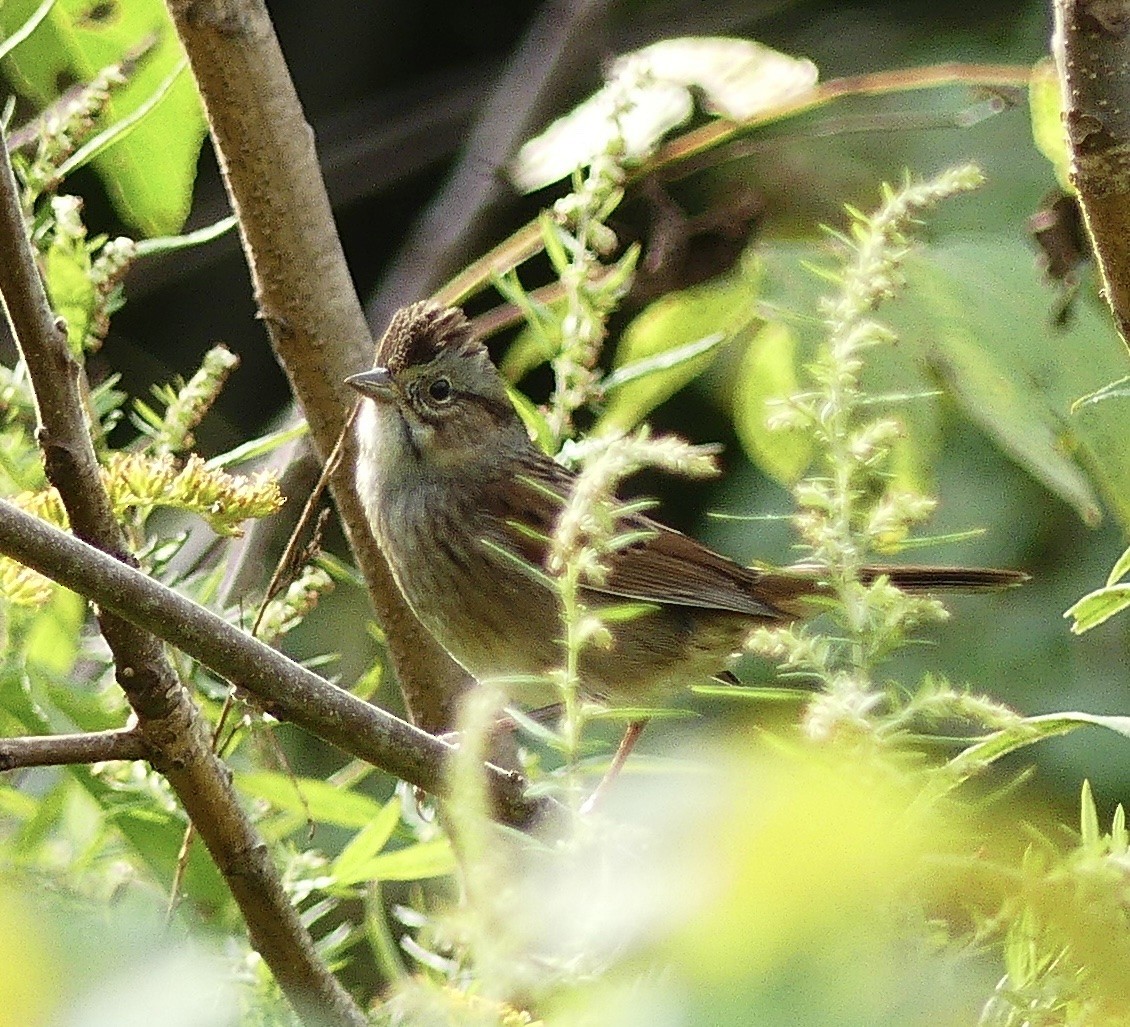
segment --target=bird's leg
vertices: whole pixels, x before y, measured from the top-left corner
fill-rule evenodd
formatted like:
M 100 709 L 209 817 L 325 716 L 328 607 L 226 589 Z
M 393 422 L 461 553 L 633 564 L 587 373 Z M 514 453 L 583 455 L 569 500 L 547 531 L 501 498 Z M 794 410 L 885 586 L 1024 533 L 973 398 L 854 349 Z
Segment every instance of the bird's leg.
M 586 815 L 591 813 L 608 789 L 619 775 L 627 759 L 641 736 L 649 718 L 630 721 L 609 767 L 602 779 L 580 808 L 580 815 Z

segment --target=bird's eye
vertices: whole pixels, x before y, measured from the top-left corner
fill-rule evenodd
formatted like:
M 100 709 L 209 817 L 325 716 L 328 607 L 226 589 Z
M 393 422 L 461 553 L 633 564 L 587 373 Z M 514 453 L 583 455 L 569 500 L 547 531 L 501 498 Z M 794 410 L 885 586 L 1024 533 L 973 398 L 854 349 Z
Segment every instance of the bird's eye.
M 452 387 L 450 382 L 447 378 L 441 377 L 431 382 L 428 387 L 428 392 L 430 397 L 437 402 L 447 402 L 452 396 Z

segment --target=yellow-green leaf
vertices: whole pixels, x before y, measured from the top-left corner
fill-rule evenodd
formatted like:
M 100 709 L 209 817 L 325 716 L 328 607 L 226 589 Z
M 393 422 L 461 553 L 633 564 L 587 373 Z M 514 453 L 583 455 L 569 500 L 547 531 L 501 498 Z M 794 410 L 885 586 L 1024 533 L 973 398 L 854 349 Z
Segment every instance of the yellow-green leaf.
M 400 819 L 401 807 L 400 799 L 394 796 L 380 811 L 376 817 L 360 830 L 342 850 L 331 866 L 331 872 L 340 885 L 350 884 L 367 879 L 364 869 L 385 846 L 391 838 Z
M 787 485 L 799 479 L 813 458 L 812 442 L 810 434 L 786 429 L 771 430 L 768 423 L 775 402 L 796 394 L 799 389 L 796 368 L 797 340 L 785 324 L 777 322 L 766 324 L 749 344 L 739 366 L 733 400 L 733 424 L 746 454 L 770 476 Z
M 162 0 L 119 0 L 93 5 L 86 0 L 57 0 L 43 21 L 3 62 L 3 71 L 16 90 L 41 107 L 57 98 L 61 82 L 87 83 L 103 68 L 121 62 L 153 40 L 153 46 L 137 61 L 125 86 L 115 90 L 99 129 L 119 121 L 143 104 L 160 86 L 184 55 Z M 198 93 L 190 73 L 180 75 L 165 97 L 136 127 L 93 161 L 123 219 L 147 236 L 178 232 L 187 217 L 200 149 L 206 128 Z M 0 5 L 0 34 L 16 31 L 38 6 L 39 0 L 8 0 Z
M 44 270 L 48 292 L 53 310 L 66 321 L 68 345 L 76 355 L 81 352 L 91 326 L 92 318 L 97 302 L 97 295 L 90 277 L 90 257 L 85 245 L 58 235 L 44 257 Z
M 693 343 L 717 332 L 731 338 L 752 316 L 756 288 L 749 278 L 736 276 L 665 296 L 649 306 L 627 326 L 617 347 L 613 363 L 613 373 L 618 369 Z M 639 424 L 653 409 L 682 389 L 709 365 L 716 351 L 712 350 L 699 356 L 626 383 L 611 393 L 595 429 L 601 433 L 627 431 Z
M 1130 584 L 1119 584 L 1105 587 L 1094 591 L 1081 598 L 1066 611 L 1064 616 L 1072 619 L 1071 631 L 1076 634 L 1081 634 L 1099 625 L 1130 606 Z
M 353 884 L 369 880 L 392 881 L 411 881 L 451 874 L 457 866 L 450 843 L 447 838 L 438 838 L 408 846 L 394 851 L 381 853 L 364 863 L 352 868 L 352 877 L 348 880 L 338 877 L 338 885 Z
M 1066 192 L 1074 194 L 1075 190 L 1070 178 L 1070 160 L 1066 132 L 1062 118 L 1062 99 L 1058 74 L 1052 57 L 1044 57 L 1033 66 L 1029 87 L 1029 104 L 1033 139 L 1037 148 L 1053 166 L 1059 184 Z
M 310 817 L 316 822 L 356 828 L 366 827 L 380 816 L 384 807 L 371 798 L 317 779 L 303 778 L 294 779 L 285 774 L 270 772 L 235 772 L 235 782 L 239 790 L 250 797 L 267 801 L 274 807 Z

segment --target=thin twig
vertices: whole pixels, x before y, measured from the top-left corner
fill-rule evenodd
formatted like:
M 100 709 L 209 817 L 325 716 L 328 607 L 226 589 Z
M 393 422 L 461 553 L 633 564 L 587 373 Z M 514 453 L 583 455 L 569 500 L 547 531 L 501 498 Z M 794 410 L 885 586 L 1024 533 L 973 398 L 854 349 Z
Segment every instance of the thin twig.
M 282 555 L 279 559 L 266 589 L 252 626 L 250 633 L 256 637 L 268 606 L 279 590 L 283 577 L 293 569 L 303 539 L 332 476 L 338 469 L 344 449 L 360 408 L 360 399 L 354 403 L 351 413 L 337 438 L 313 490 L 307 499 Z
M 0 772 L 29 767 L 73 765 L 120 760 L 141 760 L 149 758 L 149 748 L 143 735 L 133 727 L 81 734 L 67 734 L 0 738 Z
M 737 122 L 719 118 L 677 137 L 660 147 L 650 159 L 631 170 L 627 182 L 632 183 L 658 172 L 672 174 L 672 167 L 737 136 L 847 97 L 879 95 L 954 86 L 1006 89 L 1027 87 L 1032 69 L 1023 65 L 984 65 L 950 62 L 942 64 L 849 76 L 830 80 L 771 109 L 762 111 L 747 121 Z M 519 229 L 433 292 L 433 299 L 445 305 L 459 304 L 489 285 L 495 276 L 504 274 L 542 250 L 539 221 L 534 220 Z

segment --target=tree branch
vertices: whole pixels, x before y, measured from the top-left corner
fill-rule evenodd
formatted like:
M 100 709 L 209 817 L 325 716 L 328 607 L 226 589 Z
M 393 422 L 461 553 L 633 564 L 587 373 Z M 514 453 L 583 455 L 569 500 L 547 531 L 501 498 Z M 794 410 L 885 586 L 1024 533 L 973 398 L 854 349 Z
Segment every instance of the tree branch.
M 343 384 L 344 378 L 372 364 L 372 343 L 336 232 L 310 131 L 262 0 L 166 0 L 202 95 L 226 187 L 240 222 L 241 238 L 255 286 L 257 303 L 275 351 L 309 423 L 312 441 L 323 461 L 332 450 L 355 398 Z M 411 716 L 423 729 L 439 733 L 453 727 L 459 697 L 473 682 L 426 631 L 407 607 L 372 537 L 353 484 L 354 444 L 352 436 L 330 487 L 389 644 L 390 655 Z
M 1124 3 L 1115 4 L 1098 0 L 1056 0 L 1053 47 L 1059 72 L 1074 183 L 1103 279 L 1105 296 L 1124 342 L 1130 347 L 1130 8 Z
M 67 734 L 0 738 L 0 772 L 29 767 L 84 764 L 114 760 L 141 760 L 150 758 L 149 748 L 143 735 L 135 727 L 82 734 Z
M 227 680 L 253 694 L 270 714 L 300 725 L 347 752 L 435 795 L 447 795 L 446 764 L 454 750 L 445 742 L 342 690 L 182 595 L 0 499 L 0 551 L 159 636 Z M 487 780 L 500 818 L 527 827 L 553 817 L 557 808 L 550 800 L 526 798 L 521 776 L 487 764 Z
M 368 1020 L 316 954 L 312 940 L 290 902 L 268 850 L 236 799 L 226 767 L 212 752 L 209 733 L 165 655 L 160 641 L 106 606 L 98 613 L 99 624 L 114 657 L 117 679 L 138 718 L 138 730 L 145 739 L 153 765 L 167 778 L 228 884 L 246 922 L 251 940 L 296 1009 L 313 1013 L 322 1022 L 358 1027 Z M 104 488 L 87 425 L 80 390 L 81 366 L 70 352 L 63 323 L 51 311 L 29 242 L 5 139 L 0 135 L 0 292 L 34 390 L 39 426 L 37 431 L 49 480 L 58 490 L 76 535 L 97 545 L 111 562 L 134 563 Z

